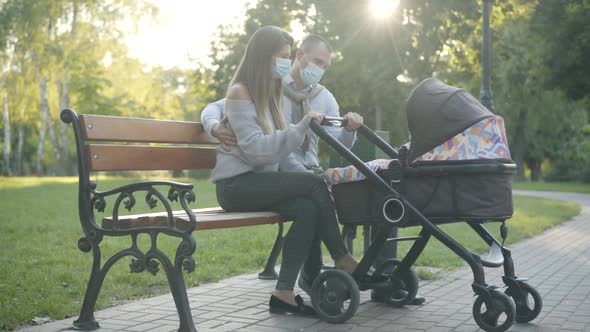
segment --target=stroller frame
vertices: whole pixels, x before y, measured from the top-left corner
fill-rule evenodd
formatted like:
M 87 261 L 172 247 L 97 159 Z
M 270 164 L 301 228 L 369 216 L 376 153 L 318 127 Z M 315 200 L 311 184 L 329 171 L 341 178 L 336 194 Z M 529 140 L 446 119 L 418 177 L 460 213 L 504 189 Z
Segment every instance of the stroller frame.
M 386 302 L 394 306 L 401 306 L 413 301 L 418 288 L 417 279 L 411 268 L 426 246 L 432 235 L 465 261 L 471 269 L 474 278 L 472 289 L 477 297 L 473 309 L 474 319 L 481 328 L 487 331 L 506 331 L 514 321 L 527 322 L 537 317 L 543 304 L 539 293 L 525 282 L 528 279 L 516 277 L 510 250 L 502 245 L 481 223 L 467 222 L 470 226 L 490 247 L 490 254 L 485 258 L 470 252 L 427 218 L 409 202 L 391 185 L 368 166 L 346 147 L 323 129 L 321 125 L 332 126 L 345 126 L 347 119 L 326 117 L 321 124 L 311 121 L 311 129 L 332 148 L 360 171 L 373 186 L 389 194 L 392 200 L 397 200 L 401 211 L 398 220 L 386 220 L 376 226 L 375 236 L 352 276 L 360 290 L 372 289 L 376 291 L 384 291 L 383 280 L 378 276 L 386 269 L 378 267 L 370 278 L 367 274 L 381 251 L 386 241 L 415 241 L 401 261 L 386 260 L 384 264 L 393 265 L 393 271 L 389 276 L 390 291 L 404 290 L 406 295 Z M 349 309 L 335 315 L 333 311 L 322 312 L 321 297 L 326 296 L 326 280 L 332 277 L 338 278 L 342 281 L 347 278 L 341 276 L 335 277 L 335 271 L 327 271 L 332 275 L 317 278 L 312 291 L 312 302 L 319 315 L 325 320 L 336 323 L 345 321 L 353 316 L 359 304 L 354 304 L 356 287 L 349 285 L 352 289 L 342 299 L 350 298 Z M 474 174 L 495 172 L 513 174 L 517 168 L 515 164 L 489 164 L 491 165 L 438 166 L 428 171 L 443 175 L 460 172 Z M 404 224 L 400 221 L 410 211 L 419 221 L 422 228 L 418 236 L 388 238 L 394 228 Z M 367 127 L 363 125 L 356 130 L 394 160 L 398 158 L 398 151 Z M 508 287 L 505 293 L 499 292 L 495 286 L 487 285 L 483 266 L 488 267 L 504 267 L 503 283 Z M 506 237 L 508 228 L 503 224 L 501 230 L 502 238 Z M 528 294 L 534 299 L 534 307 L 530 308 Z M 507 316 L 504 322 L 497 321 L 501 315 Z M 506 222 L 505 219 L 495 221 Z

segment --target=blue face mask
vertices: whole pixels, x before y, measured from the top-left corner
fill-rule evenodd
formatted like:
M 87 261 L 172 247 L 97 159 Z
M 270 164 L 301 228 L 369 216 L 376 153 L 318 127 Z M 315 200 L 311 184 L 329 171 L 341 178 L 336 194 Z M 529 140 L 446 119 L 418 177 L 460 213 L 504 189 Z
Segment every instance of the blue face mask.
M 305 86 L 312 85 L 318 83 L 321 79 L 325 71 L 314 63 L 310 62 L 305 53 L 304 56 L 308 63 L 304 69 L 300 69 L 300 75 L 303 82 Z
M 292 65 L 292 63 L 290 59 L 280 57 L 276 57 L 276 64 L 273 71 L 273 78 L 276 79 L 280 79 L 284 77 L 289 71 Z

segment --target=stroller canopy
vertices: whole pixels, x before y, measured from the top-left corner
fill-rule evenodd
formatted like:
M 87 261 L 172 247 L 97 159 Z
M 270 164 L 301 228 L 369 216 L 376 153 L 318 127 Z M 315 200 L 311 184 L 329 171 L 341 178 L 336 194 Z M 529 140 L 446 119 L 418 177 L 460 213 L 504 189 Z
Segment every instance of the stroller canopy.
M 411 144 L 407 160 L 414 160 L 441 144 L 442 144 L 481 120 L 495 116 L 475 98 L 463 89 L 447 85 L 437 79 L 429 78 L 421 82 L 411 93 L 408 99 L 406 110 L 409 130 L 411 134 Z

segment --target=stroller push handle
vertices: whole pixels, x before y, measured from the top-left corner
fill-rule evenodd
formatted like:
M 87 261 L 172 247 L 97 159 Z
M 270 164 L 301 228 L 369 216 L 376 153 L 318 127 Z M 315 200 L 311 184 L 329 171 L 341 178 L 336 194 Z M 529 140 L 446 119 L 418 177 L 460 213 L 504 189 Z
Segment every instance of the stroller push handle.
M 372 143 L 374 144 L 381 150 L 391 158 L 394 159 L 398 158 L 398 151 L 379 136 L 373 131 L 365 125 L 363 124 L 356 131 L 360 133 Z M 325 117 L 321 124 L 322 126 L 345 127 L 347 126 L 347 118 L 337 117 Z
M 396 198 L 400 195 L 385 181 L 379 176 L 369 167 L 340 142 L 330 134 L 326 130 L 322 128 L 322 125 L 315 121 L 310 121 L 310 129 L 322 139 L 332 148 L 360 171 L 370 181 L 383 190 L 393 193 Z
M 366 138 L 375 145 L 392 159 L 398 159 L 398 150 L 393 147 L 365 125 L 364 124 L 359 127 L 357 131 L 359 132 Z
M 348 126 L 347 125 L 347 120 L 346 118 L 338 117 L 328 117 L 326 115 L 321 123 L 322 126 L 344 127 Z

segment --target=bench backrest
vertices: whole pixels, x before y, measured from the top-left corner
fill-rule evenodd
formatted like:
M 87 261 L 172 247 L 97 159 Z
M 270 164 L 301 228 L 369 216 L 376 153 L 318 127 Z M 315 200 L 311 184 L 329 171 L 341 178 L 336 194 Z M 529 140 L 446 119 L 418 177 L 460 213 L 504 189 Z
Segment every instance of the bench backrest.
M 89 172 L 100 171 L 156 170 L 212 169 L 215 164 L 215 148 L 219 142 L 205 133 L 200 123 L 196 122 L 173 121 L 111 116 L 87 115 L 79 115 L 81 137 L 84 142 L 85 156 Z
M 77 155 L 79 182 L 78 204 L 80 221 L 87 237 L 100 237 L 96 231 L 101 229 L 95 218 L 94 211 L 104 212 L 106 207 L 113 210 L 111 214 L 116 220 L 124 208 L 130 211 L 135 204 L 133 194 L 142 191 L 146 193 L 145 199 L 150 208 L 154 208 L 159 200 L 169 216 L 173 213 L 170 203 L 176 201 L 181 205 L 184 211 L 194 218 L 194 214 L 188 212 L 188 202 L 194 200 L 194 193 L 191 185 L 167 181 L 145 181 L 107 190 L 98 191 L 95 182 L 90 180 L 90 173 L 101 171 L 183 170 L 188 169 L 211 169 L 215 165 L 217 141 L 206 134 L 198 122 L 170 121 L 112 116 L 88 115 L 77 115 L 72 109 L 65 109 L 59 114 L 62 121 L 73 126 Z M 156 187 L 161 186 L 169 188 L 167 195 Z M 170 226 L 176 223 L 170 216 L 166 220 Z M 113 198 L 115 202 L 106 202 L 105 197 Z

